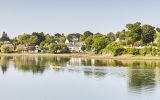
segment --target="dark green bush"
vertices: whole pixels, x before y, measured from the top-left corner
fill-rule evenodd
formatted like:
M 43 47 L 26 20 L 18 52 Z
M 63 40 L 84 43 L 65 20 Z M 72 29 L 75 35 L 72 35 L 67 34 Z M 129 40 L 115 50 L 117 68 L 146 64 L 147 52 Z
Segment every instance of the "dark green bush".
M 152 48 L 152 52 L 151 55 L 153 56 L 157 55 L 157 49 L 156 48 Z
M 139 49 L 133 48 L 127 48 L 127 53 L 130 54 L 135 55 L 139 55 Z
M 118 56 L 124 54 L 126 50 L 119 44 L 114 42 L 112 43 L 107 46 L 107 50 L 113 52 L 111 53 L 115 56 Z
M 114 57 L 115 56 L 118 56 L 124 54 L 126 50 L 123 48 L 116 48 L 113 52 Z
M 147 48 L 142 48 L 144 49 L 140 49 L 139 52 L 140 55 L 145 56 L 147 53 Z

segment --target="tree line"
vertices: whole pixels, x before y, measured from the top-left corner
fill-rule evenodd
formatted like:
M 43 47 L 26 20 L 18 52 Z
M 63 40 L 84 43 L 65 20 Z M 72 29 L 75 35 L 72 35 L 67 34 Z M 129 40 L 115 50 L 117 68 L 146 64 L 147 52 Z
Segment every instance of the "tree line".
M 62 33 L 57 33 L 53 35 L 49 34 L 34 32 L 31 34 L 26 33 L 18 35 L 18 36 L 13 39 L 10 39 L 7 34 L 8 33 L 3 32 L 1 39 L 0 37 L 1 45 L 0 43 L 1 51 L 13 52 L 11 51 L 16 50 L 14 51 L 19 52 L 23 51 L 23 48 L 19 45 L 24 45 L 31 46 L 34 51 L 34 47 L 35 45 L 39 45 L 41 49 L 44 53 L 67 53 L 70 51 L 65 43 L 66 38 L 67 39 L 71 41 L 75 39 L 79 39 L 79 42 L 83 42 L 84 44 L 81 49 L 85 52 L 92 52 L 98 54 L 110 54 L 116 56 L 124 54 L 141 55 L 151 55 L 155 56 L 156 55 L 160 55 L 160 29 L 148 24 L 142 24 L 139 22 L 135 22 L 137 23 L 126 24 L 125 29 L 116 33 L 111 32 L 106 34 L 104 33 L 93 33 L 89 31 L 85 31 L 85 32 L 81 34 L 79 33 L 73 33 L 65 35 Z M 6 47 L 6 45 L 4 45 L 4 41 L 10 41 L 14 48 L 15 49 L 9 50 L 9 47 Z M 59 52 L 56 51 L 61 51 Z

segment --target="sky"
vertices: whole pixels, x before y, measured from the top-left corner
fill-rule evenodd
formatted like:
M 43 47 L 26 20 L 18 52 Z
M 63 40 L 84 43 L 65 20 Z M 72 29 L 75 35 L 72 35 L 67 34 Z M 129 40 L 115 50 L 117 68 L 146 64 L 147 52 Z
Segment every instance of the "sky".
M 89 30 L 95 33 L 99 32 L 105 34 L 111 32 L 115 33 L 124 29 L 126 24 L 131 23 L 137 22 L 141 22 L 144 24 L 150 24 L 156 27 L 160 27 L 160 14 L 159 12 L 160 8 L 159 3 L 160 5 L 160 0 L 0 0 L 0 34 L 2 34 L 4 30 L 10 37 L 14 37 L 20 34 L 24 33 L 41 32 L 53 34 L 56 33 L 66 33 L 64 34 L 73 33 L 82 33 L 85 31 Z

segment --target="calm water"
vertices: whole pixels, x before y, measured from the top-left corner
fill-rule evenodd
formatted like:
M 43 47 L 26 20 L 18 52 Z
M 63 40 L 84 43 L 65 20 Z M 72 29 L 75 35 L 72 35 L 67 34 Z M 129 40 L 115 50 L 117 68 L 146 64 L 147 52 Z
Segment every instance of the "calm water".
M 26 56 L 8 57 L 0 56 L 0 69 L 1 67 L 0 76 L 0 100 L 160 100 L 160 61 L 131 61 L 123 60 L 125 61 L 109 60 L 102 60 L 73 58 L 53 57 L 38 57 Z M 60 65 L 64 67 L 64 68 L 58 70 L 52 69 L 48 66 L 53 65 Z

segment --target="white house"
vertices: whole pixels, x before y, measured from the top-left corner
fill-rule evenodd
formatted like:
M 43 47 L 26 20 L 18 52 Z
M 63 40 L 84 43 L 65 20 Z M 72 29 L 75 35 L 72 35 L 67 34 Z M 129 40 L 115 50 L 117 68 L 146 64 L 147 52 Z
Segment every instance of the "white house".
M 83 52 L 82 49 L 81 49 L 84 44 L 81 42 L 77 42 L 69 41 L 67 38 L 65 42 L 65 43 L 69 49 L 71 53 L 72 52 L 75 51 L 79 52 Z

